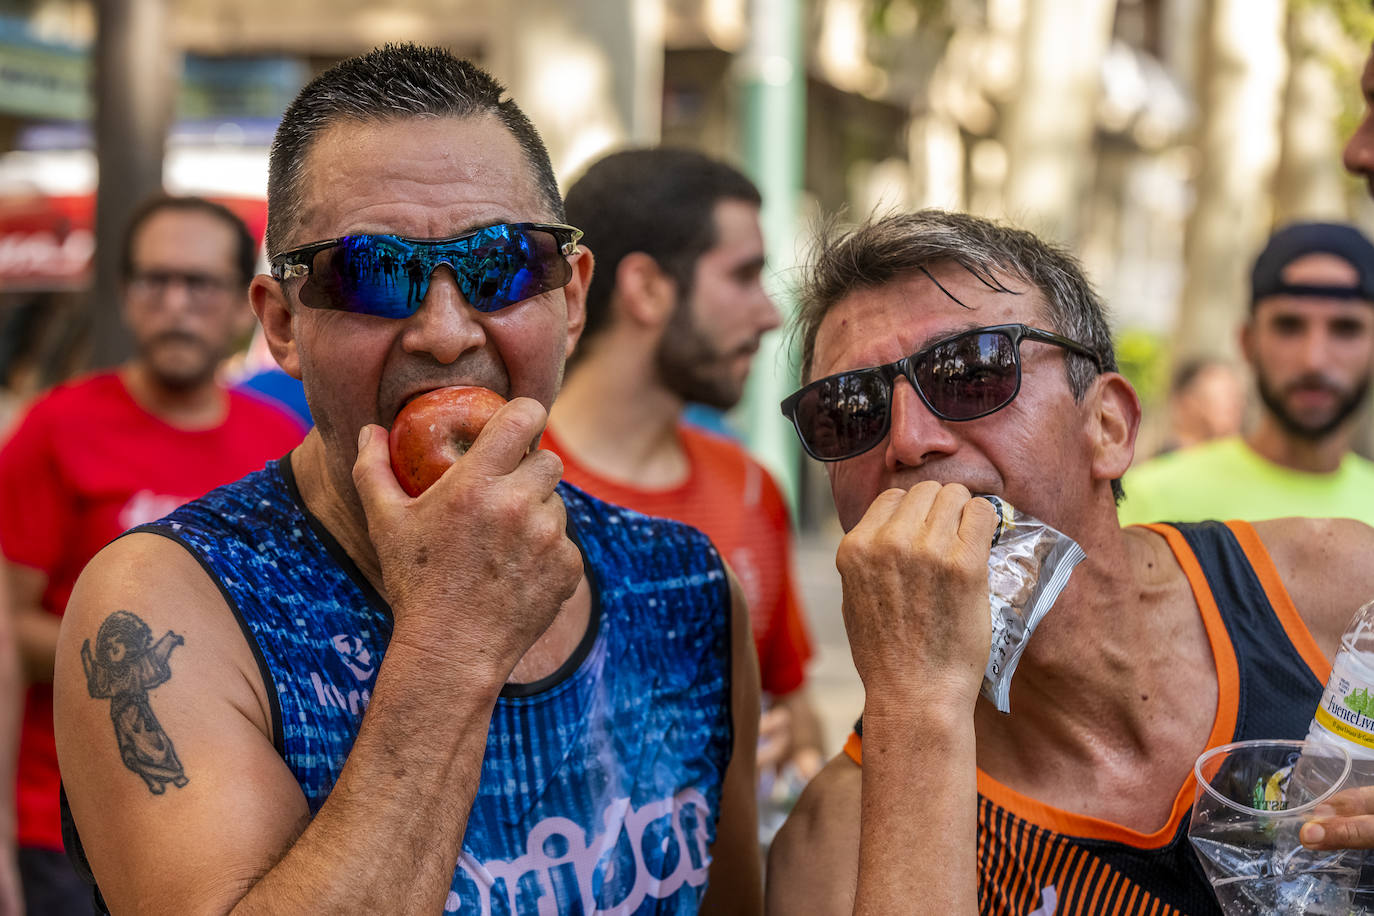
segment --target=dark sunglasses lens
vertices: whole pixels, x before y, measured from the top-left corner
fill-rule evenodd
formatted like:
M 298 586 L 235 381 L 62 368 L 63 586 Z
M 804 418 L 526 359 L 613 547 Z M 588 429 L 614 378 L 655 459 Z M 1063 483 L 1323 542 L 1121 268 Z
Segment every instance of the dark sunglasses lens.
M 566 285 L 571 277 L 571 266 L 560 250 L 559 242 L 553 233 L 545 230 L 498 225 L 483 230 L 473 237 L 463 258 L 453 258 L 464 295 L 474 308 L 488 313 Z
M 405 318 L 416 311 L 424 297 L 430 272 L 428 263 L 409 246 L 397 239 L 386 236 L 349 236 L 337 245 L 316 253 L 300 295 L 302 303 L 311 308 L 330 309 L 389 318 Z
M 965 335 L 937 345 L 921 357 L 914 368 L 917 384 L 933 410 L 946 419 L 955 420 L 971 419 L 1004 407 L 1015 396 L 1019 382 L 1017 349 L 1011 338 L 1001 333 L 992 332 Z
M 824 380 L 805 390 L 796 404 L 794 424 L 810 453 L 819 460 L 841 460 L 871 449 L 881 441 L 886 432 L 891 388 L 877 371 L 858 371 Z

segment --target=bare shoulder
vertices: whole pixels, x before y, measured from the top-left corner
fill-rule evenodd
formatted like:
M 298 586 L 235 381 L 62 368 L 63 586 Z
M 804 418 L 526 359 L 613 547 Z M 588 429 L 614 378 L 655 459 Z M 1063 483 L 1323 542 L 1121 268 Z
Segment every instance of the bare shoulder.
M 769 853 L 767 876 L 767 913 L 777 915 L 804 912 L 818 914 L 850 914 L 853 910 L 858 874 L 862 769 L 845 754 L 839 754 L 828 763 L 807 786 L 798 802 L 774 840 Z
M 1352 519 L 1325 519 L 1288 518 L 1254 523 L 1255 530 L 1270 556 L 1298 612 L 1328 656 L 1332 654 L 1347 623 L 1357 608 L 1374 597 L 1374 528 Z
M 99 628 L 115 611 L 141 618 L 149 627 L 194 628 L 202 648 L 212 649 L 212 656 L 224 663 L 257 678 L 256 662 L 219 588 L 193 556 L 181 544 L 159 535 L 140 533 L 117 539 L 97 554 L 82 572 L 64 615 L 58 655 L 59 668 L 64 660 L 71 663 L 83 642 L 96 640 Z
M 57 647 L 54 686 L 54 720 L 59 761 L 74 820 L 102 891 L 114 910 L 159 912 L 146 901 L 177 901 L 178 912 L 225 911 L 297 833 L 308 815 L 303 794 L 273 744 L 270 711 L 256 662 L 217 585 L 180 543 L 147 533 L 127 536 L 106 547 L 84 570 L 68 604 Z

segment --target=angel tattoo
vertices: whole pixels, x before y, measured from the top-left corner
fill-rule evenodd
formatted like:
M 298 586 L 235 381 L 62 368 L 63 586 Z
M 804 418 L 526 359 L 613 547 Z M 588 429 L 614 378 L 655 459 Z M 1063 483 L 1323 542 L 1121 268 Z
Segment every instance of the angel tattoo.
M 167 782 L 179 787 L 185 786 L 188 781 L 171 742 L 151 710 L 147 691 L 170 679 L 169 655 L 174 648 L 184 644 L 183 637 L 169 630 L 154 643 L 146 623 L 130 612 L 119 609 L 103 621 L 97 633 L 96 651 L 92 653 L 89 639 L 84 642 L 81 653 L 89 693 L 92 698 L 111 699 L 111 715 L 121 756 L 126 767 L 143 779 L 153 794 L 164 794 Z

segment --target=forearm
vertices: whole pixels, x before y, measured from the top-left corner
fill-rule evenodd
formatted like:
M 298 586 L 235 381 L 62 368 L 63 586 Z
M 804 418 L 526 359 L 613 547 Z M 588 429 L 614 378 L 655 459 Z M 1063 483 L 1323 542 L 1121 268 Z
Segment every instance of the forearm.
M 60 629 L 61 618 L 44 610 L 40 605 L 16 607 L 14 616 L 17 653 L 23 677 L 28 683 L 51 683 L 53 678 L 55 653 Z
M 860 852 L 855 914 L 884 914 L 907 911 L 914 900 L 921 900 L 923 911 L 961 915 L 977 912 L 976 839 L 976 760 L 971 707 L 967 714 L 918 699 L 885 699 L 870 693 L 864 716 Z
M 461 674 L 448 669 L 447 685 L 433 675 L 436 658 L 393 643 L 379 674 L 377 685 L 355 743 L 339 779 L 318 814 L 280 860 L 254 884 L 232 912 L 245 914 L 290 911 L 341 912 L 442 912 L 480 776 L 490 718 L 503 678 Z
M 25 702 L 25 692 L 19 653 L 11 614 L 2 614 L 0 618 L 0 695 L 6 699 L 0 706 L 0 741 L 4 741 L 0 755 L 0 785 L 14 785 L 20 730 Z M 5 838 L 12 838 L 14 833 L 13 793 L 6 793 L 0 805 L 0 828 Z

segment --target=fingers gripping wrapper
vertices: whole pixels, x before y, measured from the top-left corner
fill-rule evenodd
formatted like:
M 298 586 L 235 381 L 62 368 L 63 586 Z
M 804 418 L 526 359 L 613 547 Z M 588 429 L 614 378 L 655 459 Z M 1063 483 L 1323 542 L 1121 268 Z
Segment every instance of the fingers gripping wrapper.
M 999 496 L 982 496 L 997 508 L 999 519 L 989 559 L 989 582 L 991 629 L 991 648 L 980 692 L 1003 713 L 1010 712 L 1009 691 L 1019 658 L 1035 629 L 1066 586 L 1073 570 L 1085 557 L 1084 551 L 1074 540 L 1040 521 L 1015 509 Z

